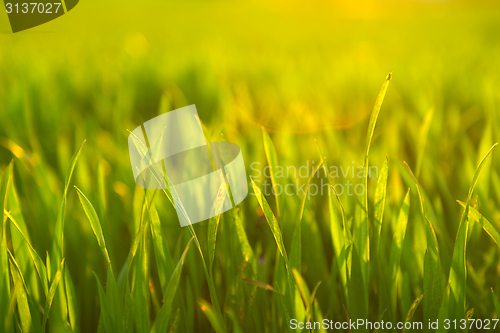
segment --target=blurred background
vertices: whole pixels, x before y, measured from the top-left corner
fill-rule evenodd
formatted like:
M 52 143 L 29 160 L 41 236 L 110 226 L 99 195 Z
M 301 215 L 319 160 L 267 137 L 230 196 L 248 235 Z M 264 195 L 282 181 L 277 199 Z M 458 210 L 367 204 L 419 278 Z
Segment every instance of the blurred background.
M 79 145 L 87 139 L 76 167 L 73 182 L 93 201 L 98 200 L 98 170 L 105 175 L 106 202 L 99 213 L 106 216 L 111 256 L 120 268 L 124 263 L 138 226 L 136 190 L 129 159 L 127 141 L 129 131 L 159 114 L 194 103 L 212 141 L 220 141 L 220 133 L 241 147 L 247 168 L 253 161 L 267 165 L 262 142 L 261 125 L 271 134 L 281 165 L 305 165 L 307 161 L 320 160 L 313 140 L 317 139 L 330 163 L 340 165 L 363 164 L 368 119 L 379 90 L 389 71 L 394 74 L 378 121 L 369 163 L 380 167 L 388 154 L 390 164 L 387 205 L 399 207 L 409 184 L 399 174 L 404 160 L 411 166 L 428 194 L 442 229 L 438 231 L 444 265 L 448 268 L 462 208 L 454 200 L 465 200 L 475 167 L 500 134 L 500 3 L 493 1 L 352 1 L 346 2 L 315 0 L 259 1 L 110 1 L 82 0 L 74 10 L 52 22 L 12 35 L 5 12 L 0 12 L 0 166 L 2 170 L 14 158 L 15 183 L 34 248 L 41 254 L 50 249 L 68 162 Z M 82 331 L 96 330 L 99 313 L 97 292 L 92 270 L 104 278 L 106 267 L 73 188 L 69 193 L 65 232 L 66 260 L 79 296 Z M 307 212 L 307 220 L 314 224 L 311 245 L 304 244 L 303 273 L 310 286 L 327 274 L 334 254 L 329 229 L 327 200 L 318 198 Z M 480 269 L 469 282 L 477 313 L 489 314 L 489 287 L 499 283 L 498 249 L 489 239 L 479 248 L 470 248 Z M 500 216 L 500 157 L 495 153 L 488 163 L 478 187 L 481 212 L 498 228 Z M 262 256 L 276 246 L 253 196 L 242 204 L 248 238 L 257 255 Z M 410 276 L 413 296 L 421 292 L 423 250 L 410 244 L 418 243 L 423 231 L 409 222 L 407 251 L 419 268 Z M 168 243 L 174 250 L 181 231 L 175 212 L 164 197 L 156 202 L 169 237 Z M 291 199 L 282 226 L 286 245 L 290 244 L 300 198 Z M 337 300 L 330 294 L 317 295 L 323 307 Z M 354 200 L 344 197 L 346 209 L 353 216 Z M 386 219 L 393 221 L 398 212 L 389 210 Z M 411 209 L 418 215 L 417 196 Z M 208 293 L 200 280 L 199 294 Z M 263 272 L 263 277 L 272 276 L 272 268 Z M 274 208 L 274 197 L 267 198 Z M 489 237 L 479 234 L 478 240 Z

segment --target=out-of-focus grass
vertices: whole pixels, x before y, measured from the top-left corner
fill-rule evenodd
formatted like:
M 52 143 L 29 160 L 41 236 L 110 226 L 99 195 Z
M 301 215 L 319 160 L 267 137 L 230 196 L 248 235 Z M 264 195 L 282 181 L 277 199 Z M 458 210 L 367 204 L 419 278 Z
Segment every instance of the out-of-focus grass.
M 2 232 L 0 297 L 1 331 L 40 330 L 46 316 L 48 331 L 161 331 L 165 328 L 181 331 L 284 331 L 287 318 L 346 321 L 346 315 L 388 320 L 451 318 L 474 308 L 474 318 L 497 318 L 500 275 L 498 237 L 500 226 L 500 162 L 497 152 L 487 158 L 472 198 L 466 197 L 478 165 L 499 137 L 500 7 L 493 2 L 356 2 L 350 5 L 325 1 L 233 2 L 220 1 L 175 3 L 155 1 L 148 3 L 88 0 L 58 20 L 19 34 L 0 33 L 0 163 L 2 171 L 0 206 L 5 208 Z M 145 192 L 135 186 L 128 154 L 127 131 L 159 114 L 194 102 L 213 142 L 223 134 L 241 147 L 248 172 L 259 187 L 264 179 L 253 174 L 251 163 L 301 166 L 314 160 L 319 178 L 276 179 L 272 182 L 301 184 L 327 179 L 319 166 L 364 165 L 369 117 L 385 74 L 395 71 L 371 139 L 368 164 L 379 166 L 381 181 L 369 178 L 367 199 L 344 195 L 333 196 L 249 196 L 238 208 L 215 220 L 180 229 L 175 211 L 164 193 Z M 72 155 L 85 139 L 72 177 Z M 0 31 L 8 30 L 5 20 L 0 22 Z M 383 175 L 387 155 L 387 185 Z M 317 154 L 315 138 L 323 153 Z M 415 180 L 403 161 L 415 172 Z M 424 306 L 417 307 L 420 295 Z

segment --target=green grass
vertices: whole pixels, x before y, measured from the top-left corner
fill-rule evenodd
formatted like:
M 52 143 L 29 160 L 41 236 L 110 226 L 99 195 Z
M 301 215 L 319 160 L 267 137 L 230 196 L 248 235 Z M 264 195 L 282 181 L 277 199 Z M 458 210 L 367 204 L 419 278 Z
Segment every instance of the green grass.
M 354 6 L 320 2 L 272 3 L 190 2 L 186 4 L 155 3 L 155 10 L 124 1 L 112 18 L 97 13 L 96 4 L 83 2 L 70 14 L 43 27 L 58 33 L 0 35 L 0 206 L 4 212 L 0 232 L 0 332 L 289 332 L 288 320 L 308 321 L 361 319 L 392 321 L 420 321 L 469 318 L 491 319 L 500 317 L 500 159 L 494 145 L 500 139 L 499 94 L 500 50 L 498 5 L 488 2 L 439 4 L 408 2 L 364 2 Z M 210 141 L 230 141 L 240 145 L 248 174 L 249 195 L 237 208 L 207 221 L 181 228 L 169 191 L 143 190 L 135 185 L 128 155 L 128 131 L 159 114 L 195 102 L 207 137 Z M 378 166 L 378 177 L 331 178 L 329 166 Z M 308 186 L 326 184 L 330 189 L 346 179 L 369 189 L 360 196 L 332 191 L 312 196 Z M 314 160 L 307 177 L 279 177 L 278 166 L 303 166 Z M 275 186 L 305 187 L 307 191 L 294 195 L 266 195 L 264 180 Z M 270 177 L 258 176 L 251 164 L 259 161 L 259 171 L 270 165 Z M 124 20 L 130 12 L 137 12 L 137 20 Z M 102 11 L 112 10 L 111 4 L 103 4 Z M 88 17 L 96 21 L 88 28 Z

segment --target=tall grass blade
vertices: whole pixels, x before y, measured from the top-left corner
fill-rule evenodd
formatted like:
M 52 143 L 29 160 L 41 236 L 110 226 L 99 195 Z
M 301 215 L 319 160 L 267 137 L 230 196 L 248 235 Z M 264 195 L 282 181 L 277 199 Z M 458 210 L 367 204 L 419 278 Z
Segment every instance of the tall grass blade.
M 403 247 L 407 226 L 410 206 L 410 188 L 408 190 L 400 210 L 391 249 L 390 262 L 389 268 L 390 276 L 389 284 L 391 287 L 391 301 L 392 317 L 395 321 L 397 311 L 396 307 L 397 297 L 397 279 Z
M 277 167 L 279 166 L 278 161 L 276 150 L 272 141 L 269 135 L 263 126 L 262 128 L 262 134 L 264 145 L 265 152 L 269 167 L 270 167 L 270 172 L 271 180 L 273 191 L 272 191 L 275 197 L 276 203 L 277 219 L 280 220 L 284 212 L 283 199 L 278 194 L 280 191 L 277 190 L 278 187 L 284 188 L 281 179 L 276 177 Z
M 477 222 L 481 224 L 484 230 L 493 240 L 500 248 L 500 234 L 490 222 L 473 207 L 469 206 L 469 217 L 473 217 Z M 457 200 L 457 201 L 463 208 L 467 207 L 465 203 Z
M 491 288 L 491 292 L 495 309 L 497 318 L 500 318 L 500 302 L 493 289 L 494 288 Z
M 421 295 L 417 297 L 412 304 L 405 319 L 405 323 L 408 322 L 410 322 L 413 318 L 415 314 L 416 310 L 421 302 L 424 296 L 425 295 Z M 402 331 L 405 332 L 406 332 L 406 328 Z
M 52 303 L 54 299 L 55 294 L 60 281 L 63 274 L 64 266 L 64 262 L 65 260 L 63 259 L 58 267 L 56 272 L 53 277 L 48 294 L 46 300 L 45 304 L 42 324 L 42 328 L 45 329 L 47 320 L 48 318 Z
M 153 333 L 158 332 L 165 332 L 168 328 L 169 319 L 171 312 L 173 301 L 177 290 L 181 275 L 182 268 L 184 264 L 184 261 L 190 245 L 194 237 L 192 237 L 188 243 L 176 267 L 164 291 L 163 296 L 164 294 L 163 304 L 159 311 L 153 324 L 151 332 Z
M 477 183 L 478 178 L 486 159 L 492 151 L 497 145 L 495 143 L 484 157 L 475 172 L 468 194 L 465 208 L 459 226 L 453 254 L 449 278 L 450 298 L 448 314 L 450 318 L 460 319 L 464 317 L 466 306 L 466 296 L 465 292 L 467 275 L 466 264 L 466 242 L 468 234 L 469 212 L 470 199 Z
M 281 232 L 280 228 L 276 219 L 267 201 L 258 187 L 255 183 L 250 177 L 255 194 L 260 206 L 263 211 L 267 221 L 277 245 L 279 251 L 284 261 L 287 274 L 288 285 L 289 291 L 290 305 L 294 304 L 292 298 L 294 288 L 293 277 L 290 268 L 288 257 L 285 249 Z
M 424 258 L 424 314 L 424 320 L 429 320 L 433 321 L 438 318 L 440 311 L 444 293 L 444 275 L 441 263 L 437 238 L 432 224 L 428 217 L 425 202 L 417 179 L 408 164 L 404 162 L 405 165 L 414 179 L 416 186 L 422 215 L 425 221 L 427 246 Z
M 368 293 L 369 281 L 370 242 L 369 236 L 370 232 L 370 227 L 368 217 L 368 193 L 369 153 L 376 124 L 384 98 L 386 94 L 393 73 L 389 73 L 381 88 L 374 105 L 369 122 L 366 143 L 366 148 L 364 160 L 364 175 L 362 180 L 364 187 L 364 193 L 357 198 L 356 215 L 354 222 L 354 246 L 356 247 L 360 262 L 359 264 L 361 271 L 363 283 L 363 288 L 358 290 L 364 290 L 363 301 L 366 305 L 360 315 L 362 319 L 367 317 L 369 297 Z
M 103 324 L 105 333 L 115 332 L 117 327 L 117 319 L 111 311 L 109 304 L 102 286 L 100 281 L 96 274 L 93 272 L 97 284 L 100 303 L 101 309 L 101 317 Z
M 66 178 L 64 188 L 63 198 L 58 212 L 56 223 L 54 231 L 54 237 L 51 258 L 56 262 L 60 262 L 63 257 L 63 240 L 65 213 L 66 210 L 67 194 L 69 186 L 73 173 L 74 169 L 82 148 L 85 143 L 85 139 L 75 153 L 71 159 L 69 165 L 67 169 Z M 58 269 L 54 265 L 53 270 Z M 52 276 L 56 272 L 51 272 L 50 272 Z

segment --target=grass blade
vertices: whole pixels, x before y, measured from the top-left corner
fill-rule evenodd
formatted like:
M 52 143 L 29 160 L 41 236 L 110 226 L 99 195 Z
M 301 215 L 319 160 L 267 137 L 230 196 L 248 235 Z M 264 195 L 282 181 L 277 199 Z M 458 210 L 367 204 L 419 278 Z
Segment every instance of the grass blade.
M 405 237 L 407 226 L 409 214 L 410 204 L 410 188 L 408 190 L 398 216 L 397 224 L 391 248 L 390 263 L 389 270 L 390 268 L 390 279 L 389 284 L 391 287 L 391 293 L 390 297 L 391 301 L 392 317 L 395 321 L 396 317 L 397 287 L 397 278 L 398 272 L 400 265 L 401 256 L 403 248 L 403 244 Z
M 111 261 L 107 250 L 103 233 L 99 219 L 95 210 L 92 204 L 78 187 L 74 186 L 77 191 L 79 199 L 81 203 L 85 213 L 90 223 L 92 229 L 96 238 L 98 244 L 101 250 L 110 270 L 112 271 Z
M 376 187 L 374 201 L 375 199 L 374 212 L 374 224 L 376 229 L 377 243 L 377 256 L 380 256 L 379 249 L 379 244 L 382 226 L 385 206 L 388 174 L 388 159 L 386 155 L 381 171 L 378 178 Z
M 469 216 L 472 216 L 477 222 L 481 224 L 484 230 L 493 240 L 500 248 L 500 234 L 489 221 L 474 208 L 469 206 Z M 456 200 L 461 206 L 465 208 L 466 206 L 465 202 L 460 201 Z
M 48 318 L 52 303 L 59 283 L 63 274 L 64 266 L 64 259 L 63 259 L 60 264 L 52 280 L 48 294 L 46 299 L 42 324 L 42 328 L 45 329 L 47 320 Z
M 497 317 L 498 318 L 500 318 L 500 302 L 493 289 L 494 288 L 491 288 L 491 292 L 495 309 Z
M 444 293 L 444 278 L 440 258 L 438 242 L 433 226 L 427 215 L 427 211 L 423 196 L 418 182 L 416 178 L 408 164 L 404 162 L 415 182 L 419 199 L 421 211 L 423 217 L 425 221 L 427 249 L 424 258 L 424 295 L 426 295 L 424 299 L 424 320 L 429 320 L 433 321 L 438 318 L 440 311 Z
M 257 199 L 260 206 L 263 211 L 276 243 L 279 251 L 284 261 L 287 274 L 287 278 L 289 291 L 289 295 L 288 299 L 290 308 L 292 308 L 294 292 L 294 283 L 293 276 L 291 272 L 287 254 L 285 249 L 281 232 L 280 228 L 276 219 L 267 201 L 262 193 L 251 177 L 250 177 L 255 194 Z
M 117 327 L 116 322 L 117 318 L 115 318 L 111 310 L 101 283 L 94 271 L 94 277 L 95 277 L 98 289 L 100 303 L 101 309 L 101 317 L 103 324 L 105 332 L 109 333 L 117 331 L 114 329 Z
M 63 198 L 58 212 L 57 219 L 54 231 L 54 237 L 51 258 L 56 262 L 60 262 L 63 257 L 63 240 L 65 212 L 66 210 L 67 194 L 69 186 L 73 173 L 74 169 L 82 148 L 86 141 L 83 141 L 71 159 L 69 165 L 67 169 L 66 178 L 64 188 Z M 51 272 L 52 276 L 55 272 Z M 57 269 L 54 265 L 54 270 Z
M 212 307 L 209 303 L 204 300 L 199 300 L 198 303 L 199 304 L 201 309 L 209 321 L 212 327 L 215 331 L 216 332 L 221 332 L 222 330 L 217 319 L 217 317 Z
M 425 295 L 421 295 L 417 297 L 412 304 L 408 313 L 405 320 L 405 323 L 411 321 L 415 314 L 415 312 L 422 300 L 424 296 Z M 406 331 L 406 327 L 403 331 L 404 332 Z
M 359 318 L 366 318 L 368 314 L 368 307 L 369 297 L 368 293 L 369 281 L 369 276 L 370 246 L 370 241 L 369 236 L 370 232 L 368 220 L 368 189 L 369 153 L 376 124 L 384 98 L 386 94 L 393 73 L 389 73 L 381 88 L 374 105 L 369 122 L 366 143 L 366 149 L 364 161 L 364 175 L 362 181 L 365 189 L 363 194 L 357 198 L 356 215 L 354 222 L 354 242 L 360 262 L 359 264 L 362 276 L 363 284 L 363 288 L 358 289 L 364 291 L 362 297 L 365 305 L 361 313 L 353 315 Z
M 466 242 L 468 233 L 468 229 L 470 201 L 483 165 L 488 156 L 497 145 L 495 143 L 484 157 L 477 168 L 473 177 L 472 183 L 468 193 L 466 204 L 459 226 L 453 254 L 449 278 L 450 296 L 448 318 L 460 319 L 464 317 L 466 306 L 466 297 L 465 292 L 467 275 L 466 266 Z
M 37 253 L 17 223 L 13 216 L 9 212 L 5 211 L 6 215 L 24 239 L 29 249 L 32 260 L 35 267 L 39 276 L 40 280 L 42 284 L 45 296 L 47 296 L 48 291 L 47 270 L 42 260 Z
M 158 313 L 155 320 L 151 331 L 152 333 L 159 332 L 165 332 L 168 328 L 168 324 L 174 298 L 177 290 L 181 275 L 182 267 L 183 267 L 185 258 L 188 251 L 191 243 L 194 238 L 193 236 L 188 243 L 173 273 L 163 294 L 164 295 L 163 304 Z
M 270 173 L 273 191 L 275 197 L 276 203 L 277 219 L 279 220 L 283 214 L 284 210 L 282 197 L 277 194 L 281 191 L 276 190 L 279 185 L 282 189 L 284 188 L 282 183 L 281 178 L 276 178 L 276 174 L 278 166 L 279 166 L 278 162 L 277 155 L 274 145 L 269 135 L 263 126 L 262 128 L 262 134 L 264 145 L 265 152 L 269 167 L 270 167 Z

